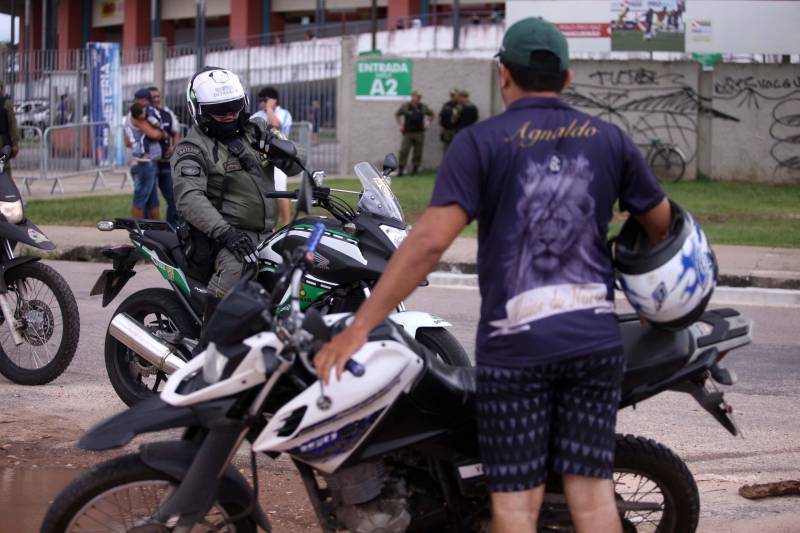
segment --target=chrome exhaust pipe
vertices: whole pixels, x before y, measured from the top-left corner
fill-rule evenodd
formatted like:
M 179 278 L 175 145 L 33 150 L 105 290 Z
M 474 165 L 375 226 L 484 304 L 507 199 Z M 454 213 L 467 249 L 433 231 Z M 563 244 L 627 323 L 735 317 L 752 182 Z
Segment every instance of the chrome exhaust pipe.
M 109 326 L 110 335 L 163 372 L 169 375 L 186 364 L 182 358 L 175 353 L 174 349 L 166 343 L 149 332 L 138 322 L 125 313 L 120 313 L 113 318 Z

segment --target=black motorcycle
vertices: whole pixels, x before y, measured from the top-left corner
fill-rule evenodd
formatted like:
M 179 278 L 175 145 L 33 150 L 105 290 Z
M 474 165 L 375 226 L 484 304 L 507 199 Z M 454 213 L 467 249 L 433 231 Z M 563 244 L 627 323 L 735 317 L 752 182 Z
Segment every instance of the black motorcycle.
M 91 292 L 92 296 L 101 294 L 104 307 L 112 301 L 135 273 L 134 266 L 142 258 L 156 267 L 171 288 L 149 288 L 136 292 L 123 301 L 114 313 L 105 341 L 105 362 L 110 381 L 119 396 L 128 406 L 151 396 L 161 388 L 167 376 L 190 360 L 198 339 L 207 293 L 206 284 L 211 272 L 208 264 L 198 265 L 187 259 L 184 246 L 175 230 L 165 222 L 119 218 L 97 223 L 100 230 L 124 229 L 128 231 L 132 245 L 107 249 L 102 252 L 113 261 L 113 268 L 103 271 Z M 371 163 L 361 162 L 354 168 L 362 187 L 362 191 L 345 191 L 323 186 L 321 173 L 315 173 L 316 185 L 312 184 L 314 205 L 326 211 L 330 217 L 311 216 L 299 219 L 274 233 L 258 245 L 258 281 L 270 292 L 287 253 L 304 243 L 315 223 L 323 223 L 325 230 L 316 253 L 314 264 L 302 282 L 301 308 L 314 307 L 322 313 L 353 312 L 368 296 L 395 250 L 408 233 L 402 209 L 389 185 L 389 174 L 397 168 L 396 158 L 391 154 L 385 159 L 383 172 L 379 173 Z M 470 365 L 467 354 L 446 327 L 451 325 L 441 318 L 424 312 L 409 312 L 402 305 L 393 317 L 417 340 L 450 364 Z M 267 197 L 297 199 L 298 191 L 269 193 Z M 355 209 L 336 194 L 357 194 L 358 202 Z M 278 306 L 285 309 L 285 302 L 279 300 Z
M 261 286 L 244 282 L 221 302 L 208 327 L 208 349 L 171 376 L 160 398 L 149 399 L 89 430 L 78 445 L 91 451 L 118 448 L 142 433 L 184 428 L 182 439 L 143 444 L 138 453 L 104 462 L 71 483 L 55 500 L 44 519 L 42 533 L 82 531 L 84 527 L 145 531 L 190 530 L 239 531 L 272 530 L 258 500 L 255 452 L 289 456 L 299 472 L 323 532 L 398 533 L 409 531 L 484 532 L 489 524 L 489 502 L 479 458 L 474 393 L 474 368 L 446 365 L 389 320 L 373 331 L 364 347 L 354 355 L 341 379 L 323 388 L 313 371 L 313 355 L 318 346 L 345 326 L 348 315 L 324 316 L 300 308 L 301 279 L 314 260 L 315 241 L 322 234 L 322 227 L 312 232 L 308 249 L 295 254 L 292 269 L 284 271 L 276 287 L 290 287 L 288 311 L 277 317 Z M 734 384 L 733 376 L 719 365 L 726 353 L 750 342 L 751 322 L 731 308 L 707 312 L 688 329 L 672 332 L 641 326 L 636 316 L 619 316 L 628 361 L 620 408 L 633 405 L 667 390 L 687 392 L 734 436 L 737 432 L 728 405 L 713 383 Z M 614 479 L 618 509 L 625 531 L 694 532 L 698 524 L 700 504 L 697 486 L 686 464 L 667 447 L 643 437 L 628 435 L 617 437 Z M 570 517 L 558 478 L 549 480 L 539 523 L 540 531 L 572 531 Z M 231 462 L 244 441 L 251 442 L 252 486 Z
M 38 385 L 50 382 L 62 374 L 74 356 L 79 341 L 80 321 L 76 300 L 66 281 L 52 268 L 40 262 L 37 256 L 15 256 L 14 249 L 18 243 L 49 251 L 55 249 L 55 245 L 25 216 L 21 195 L 7 167 L 11 149 L 7 146 L 0 150 L 0 272 L 0 373 L 13 382 L 26 385 Z

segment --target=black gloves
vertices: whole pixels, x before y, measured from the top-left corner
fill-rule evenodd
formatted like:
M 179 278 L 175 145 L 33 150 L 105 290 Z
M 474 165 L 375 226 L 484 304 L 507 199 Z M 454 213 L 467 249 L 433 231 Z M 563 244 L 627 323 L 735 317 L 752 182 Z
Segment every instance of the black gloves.
M 236 258 L 244 263 L 257 263 L 256 250 L 251 240 L 247 234 L 234 228 L 230 228 L 227 232 L 220 237 L 218 241 L 233 254 Z

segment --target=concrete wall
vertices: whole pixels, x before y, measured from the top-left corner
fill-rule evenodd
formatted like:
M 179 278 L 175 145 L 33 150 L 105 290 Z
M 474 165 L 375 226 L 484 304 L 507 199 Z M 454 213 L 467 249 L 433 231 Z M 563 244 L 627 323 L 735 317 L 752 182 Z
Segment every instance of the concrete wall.
M 727 123 L 715 120 L 712 126 L 713 147 L 712 160 L 713 176 L 718 179 L 787 182 L 797 183 L 800 178 L 800 64 L 722 64 L 714 70 L 713 97 L 713 108 L 739 118 L 740 123 Z
M 576 108 L 619 125 L 646 153 L 650 140 L 657 139 L 677 146 L 687 158 L 686 179 L 694 179 L 698 171 L 720 180 L 800 182 L 800 64 L 721 64 L 712 72 L 701 72 L 699 63 L 684 61 L 673 62 L 572 60 L 573 83 L 564 94 L 564 99 Z M 399 151 L 401 136 L 392 117 L 400 102 L 356 101 L 354 95 L 356 45 L 353 40 L 345 40 L 339 89 L 339 108 L 337 132 L 342 151 L 342 173 L 351 174 L 353 163 L 362 160 L 381 161 L 386 152 Z M 482 120 L 505 109 L 498 90 L 496 67 L 489 59 L 452 58 L 414 58 L 413 84 L 424 96 L 423 101 L 437 113 L 447 97 L 447 90 L 454 86 L 470 90 Z M 435 124 L 426 136 L 423 163 L 424 169 L 434 169 L 440 164 L 442 154 L 439 127 Z
M 399 153 L 402 138 L 394 116 L 402 101 L 381 102 L 355 100 L 355 63 L 357 59 L 354 53 L 355 41 L 347 38 L 343 44 L 342 73 L 340 78 L 338 94 L 337 135 L 341 149 L 342 173 L 351 174 L 353 165 L 360 161 L 381 162 L 388 152 Z M 449 97 L 448 92 L 452 86 L 470 91 L 472 101 L 478 108 L 481 120 L 491 115 L 496 83 L 494 79 L 494 67 L 492 61 L 473 59 L 421 59 L 414 59 L 412 75 L 413 86 L 423 94 L 423 100 L 437 115 L 434 122 L 426 133 L 422 165 L 426 169 L 437 168 L 442 157 L 441 129 L 438 125 L 438 113 L 441 107 Z
M 572 61 L 573 83 L 564 94 L 564 99 L 578 109 L 616 124 L 629 134 L 636 143 L 641 145 L 645 153 L 650 139 L 658 139 L 675 145 L 683 152 L 687 160 L 686 177 L 692 178 L 696 175 L 697 123 L 699 100 L 696 90 L 698 86 L 699 64 L 691 62 L 599 61 Z

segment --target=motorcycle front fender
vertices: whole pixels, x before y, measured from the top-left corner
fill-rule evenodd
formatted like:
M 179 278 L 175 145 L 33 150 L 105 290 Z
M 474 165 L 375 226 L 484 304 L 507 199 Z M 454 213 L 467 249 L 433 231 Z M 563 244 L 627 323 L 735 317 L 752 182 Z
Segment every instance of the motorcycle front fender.
M 198 447 L 192 443 L 185 441 L 169 441 L 146 444 L 141 447 L 140 454 L 142 461 L 150 467 L 178 480 L 183 481 L 197 456 Z M 246 478 L 230 463 L 225 470 L 219 484 L 215 489 L 220 503 L 237 503 L 250 502 L 252 498 L 252 489 Z M 255 500 L 251 515 L 252 519 L 262 528 L 268 532 L 272 531 L 271 525 L 259 502 Z
M 203 403 L 189 407 L 176 407 L 166 403 L 157 396 L 138 403 L 129 409 L 99 423 L 86 432 L 78 442 L 77 447 L 88 450 L 100 451 L 124 446 L 139 434 L 208 423 L 225 415 L 236 399 L 227 399 Z
M 37 261 L 41 258 L 30 256 L 19 256 L 0 264 L 0 293 L 4 293 L 8 291 L 6 277 L 7 273 L 16 267 L 21 265 Z
M 396 323 L 402 326 L 406 333 L 415 338 L 417 330 L 421 328 L 443 328 L 450 327 L 453 325 L 441 317 L 428 313 L 417 311 L 404 311 L 391 314 L 389 318 Z
M 12 241 L 16 241 L 38 248 L 49 251 L 55 249 L 56 245 L 46 237 L 42 231 L 29 220 L 26 219 L 22 224 L 12 224 L 4 220 L 0 220 L 0 236 Z

